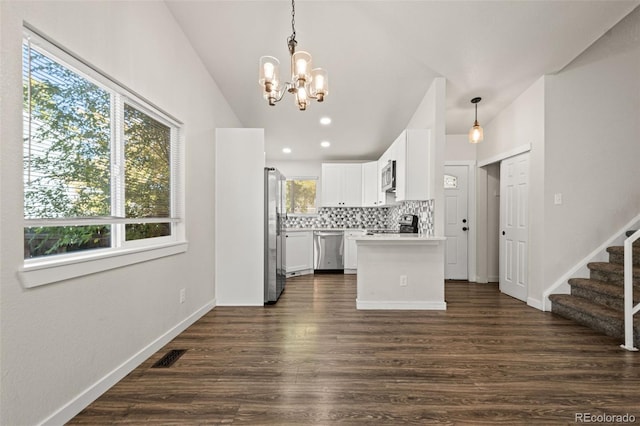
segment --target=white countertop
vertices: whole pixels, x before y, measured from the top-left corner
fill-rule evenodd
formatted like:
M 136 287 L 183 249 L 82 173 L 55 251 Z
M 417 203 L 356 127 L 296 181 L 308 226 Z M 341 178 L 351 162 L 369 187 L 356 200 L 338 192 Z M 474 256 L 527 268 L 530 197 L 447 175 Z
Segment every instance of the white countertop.
M 307 228 L 285 228 L 285 232 L 298 232 L 319 231 L 333 231 L 356 232 L 364 232 L 366 231 L 362 228 L 324 228 L 311 227 Z
M 384 233 L 380 234 L 355 236 L 348 237 L 354 240 L 358 243 L 396 243 L 419 244 L 436 244 L 446 240 L 446 237 L 427 236 L 413 233 L 391 234 Z

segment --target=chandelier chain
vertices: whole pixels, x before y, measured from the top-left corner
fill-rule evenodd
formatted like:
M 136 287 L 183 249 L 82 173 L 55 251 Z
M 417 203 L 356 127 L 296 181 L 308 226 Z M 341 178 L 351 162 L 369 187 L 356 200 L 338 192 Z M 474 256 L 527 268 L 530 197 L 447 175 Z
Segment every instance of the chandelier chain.
M 291 5 L 292 3 L 291 21 L 292 33 L 290 37 L 288 37 L 287 42 L 291 55 L 295 51 L 295 47 L 297 43 L 296 39 L 295 20 L 295 0 L 292 0 Z

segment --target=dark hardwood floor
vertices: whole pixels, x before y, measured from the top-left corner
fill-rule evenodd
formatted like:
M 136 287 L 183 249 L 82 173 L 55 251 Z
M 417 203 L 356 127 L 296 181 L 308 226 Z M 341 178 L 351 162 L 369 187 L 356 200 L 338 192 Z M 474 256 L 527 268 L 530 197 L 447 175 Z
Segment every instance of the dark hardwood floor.
M 217 307 L 162 349 L 73 419 L 69 424 L 240 424 L 247 425 L 418 424 L 575 424 L 576 415 L 632 415 L 640 423 L 640 354 L 621 350 L 617 341 L 547 312 L 543 313 L 500 293 L 494 284 L 446 282 L 447 311 L 359 311 L 355 309 L 355 275 L 320 275 L 291 278 L 278 304 L 264 307 Z M 170 349 L 188 349 L 170 369 L 149 368 Z

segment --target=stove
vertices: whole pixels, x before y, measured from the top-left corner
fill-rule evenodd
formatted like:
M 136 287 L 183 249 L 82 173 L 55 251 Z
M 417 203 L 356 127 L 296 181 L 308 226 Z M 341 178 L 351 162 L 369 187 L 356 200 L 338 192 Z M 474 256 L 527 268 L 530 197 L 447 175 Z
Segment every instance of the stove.
M 367 234 L 365 235 L 384 234 L 398 234 L 399 232 L 398 230 L 386 229 L 378 229 L 376 230 L 367 230 Z
M 400 227 L 399 230 L 400 233 L 418 233 L 418 216 L 410 214 L 401 215 L 399 222 Z

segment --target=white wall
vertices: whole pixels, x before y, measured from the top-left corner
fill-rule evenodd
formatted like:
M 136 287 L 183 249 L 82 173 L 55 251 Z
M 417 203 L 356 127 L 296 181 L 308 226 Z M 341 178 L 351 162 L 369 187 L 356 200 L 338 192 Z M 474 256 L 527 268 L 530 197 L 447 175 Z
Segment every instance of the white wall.
M 531 147 L 529 206 L 530 205 L 529 272 L 529 303 L 538 306 L 545 284 L 543 265 L 544 235 L 544 194 L 545 174 L 544 169 L 545 131 L 544 127 L 545 119 L 545 77 L 541 77 L 492 120 L 484 125 L 484 141 L 477 145 L 478 165 L 486 165 L 496 163 L 512 155 L 525 147 Z M 477 217 L 478 223 L 495 223 L 495 217 L 490 217 L 489 204 L 487 200 L 493 198 L 488 186 L 491 178 L 487 173 L 488 168 L 480 167 L 478 171 L 478 206 Z M 479 282 L 489 279 L 489 269 L 494 267 L 487 250 L 489 237 L 488 232 L 478 232 L 477 255 Z
M 574 264 L 595 249 L 640 212 L 640 182 L 638 175 L 640 156 L 640 22 L 640 7 L 625 18 L 558 74 L 547 77 L 546 101 L 545 210 L 545 265 L 546 283 L 550 286 Z M 554 193 L 562 193 L 562 205 L 553 205 Z
M 215 225 L 216 265 L 215 276 L 217 305 L 238 306 L 262 306 L 264 302 L 264 252 L 265 248 L 264 231 L 264 177 L 265 157 L 264 129 L 245 129 L 221 128 L 216 130 L 216 190 Z
M 309 160 L 305 161 L 292 161 L 282 160 L 276 161 L 266 159 L 267 167 L 272 167 L 276 168 L 288 179 L 295 177 L 316 177 L 318 180 L 316 186 L 316 198 L 317 206 L 320 207 L 322 202 L 321 197 L 322 192 L 321 171 L 322 173 L 321 161 L 313 161 Z
M 443 77 L 435 78 L 426 94 L 406 127 L 409 128 L 431 128 L 432 144 L 431 160 L 429 165 L 433 170 L 436 184 L 434 184 L 434 228 L 435 236 L 444 236 L 444 198 L 443 185 L 437 183 L 442 182 L 444 171 L 446 136 L 446 81 Z
M 162 2 L 18 2 L 2 1 L 0 5 L 0 122 L 0 188 L 2 201 L 0 215 L 0 347 L 1 406 L 0 425 L 36 424 L 48 418 L 50 422 L 61 424 L 107 387 L 110 381 L 125 373 L 151 350 L 194 320 L 214 299 L 214 172 L 212 166 L 214 155 L 214 128 L 219 127 L 237 127 L 241 125 Z M 23 262 L 22 219 L 22 137 L 21 41 L 23 20 L 95 66 L 184 122 L 186 153 L 186 222 L 189 247 L 186 253 L 27 290 L 21 287 L 16 275 Z M 179 304 L 179 289 L 185 287 L 186 303 Z
M 485 126 L 485 139 L 477 148 L 479 165 L 498 161 L 523 146 L 531 145 L 530 194 L 530 239 L 528 304 L 540 307 L 544 291 L 583 258 L 605 241 L 640 212 L 640 188 L 637 177 L 637 162 L 640 157 L 640 101 L 640 45 L 637 34 L 640 30 L 640 9 L 636 9 L 565 68 L 556 74 L 542 77 Z M 483 172 L 482 167 L 478 171 L 478 221 L 486 220 L 486 202 L 481 210 L 481 196 L 487 197 L 487 188 L 482 188 Z M 563 204 L 554 205 L 555 193 L 562 193 Z M 487 261 L 478 250 L 478 262 Z M 478 248 L 486 246 L 478 236 Z
M 445 161 L 476 161 L 476 156 L 477 144 L 473 144 L 469 143 L 468 134 L 446 134 L 446 140 L 444 156 Z

